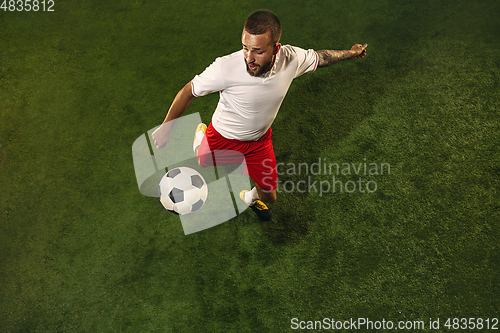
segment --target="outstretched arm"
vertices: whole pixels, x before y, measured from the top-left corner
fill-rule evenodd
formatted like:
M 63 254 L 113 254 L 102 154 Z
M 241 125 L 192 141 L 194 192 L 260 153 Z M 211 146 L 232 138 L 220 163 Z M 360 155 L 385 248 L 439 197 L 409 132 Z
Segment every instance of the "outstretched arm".
M 356 44 L 349 50 L 342 50 L 338 51 L 336 50 L 323 50 L 317 51 L 319 57 L 318 68 L 325 67 L 332 65 L 343 60 L 362 58 L 366 55 L 366 50 L 367 44 L 362 45 L 360 44 Z

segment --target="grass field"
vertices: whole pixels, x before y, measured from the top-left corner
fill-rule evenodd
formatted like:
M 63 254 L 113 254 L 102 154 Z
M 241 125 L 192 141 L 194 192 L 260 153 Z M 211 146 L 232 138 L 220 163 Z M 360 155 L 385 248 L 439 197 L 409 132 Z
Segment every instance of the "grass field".
M 500 317 L 500 56 L 500 3 L 494 0 L 418 1 L 226 1 L 54 1 L 53 12 L 0 10 L 0 332 L 292 332 L 292 317 L 304 322 L 333 318 L 337 320 L 367 318 L 373 321 L 422 321 L 426 325 L 414 331 L 430 331 L 429 321 L 440 319 L 440 332 L 454 331 L 444 326 L 446 318 L 478 318 L 489 319 Z M 177 91 L 216 58 L 241 48 L 240 34 L 245 17 L 258 8 L 269 8 L 280 17 L 283 27 L 282 43 L 313 49 L 347 49 L 355 43 L 369 43 L 365 59 L 336 64 L 295 79 L 272 127 L 275 154 L 284 172 L 294 164 L 324 162 L 359 166 L 390 165 L 390 173 L 282 174 L 278 201 L 272 204 L 273 220 L 262 224 L 250 210 L 218 226 L 185 236 L 179 218 L 162 210 L 157 199 L 143 196 L 137 188 L 131 149 L 136 138 L 161 123 Z M 331 182 L 333 176 L 344 185 L 370 182 L 372 191 L 288 192 L 289 187 L 310 176 L 312 182 Z M 185 114 L 198 113 L 208 124 L 218 99 L 217 93 L 193 100 Z

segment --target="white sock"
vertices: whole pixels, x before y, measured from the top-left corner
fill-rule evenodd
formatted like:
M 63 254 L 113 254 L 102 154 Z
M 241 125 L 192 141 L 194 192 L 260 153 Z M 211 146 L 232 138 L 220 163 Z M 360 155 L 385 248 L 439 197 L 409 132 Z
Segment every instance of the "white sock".
M 197 154 L 197 151 L 205 135 L 206 134 L 202 131 L 198 131 L 195 135 L 195 140 L 193 145 L 193 149 L 196 154 Z
M 245 201 L 247 204 L 251 204 L 256 200 L 260 199 L 258 192 L 256 187 L 255 187 L 250 191 L 245 193 Z

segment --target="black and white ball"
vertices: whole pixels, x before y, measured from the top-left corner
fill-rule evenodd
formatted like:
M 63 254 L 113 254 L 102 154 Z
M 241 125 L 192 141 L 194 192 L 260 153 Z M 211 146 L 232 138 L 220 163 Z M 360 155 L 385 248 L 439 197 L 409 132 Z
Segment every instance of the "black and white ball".
M 160 201 L 165 208 L 180 215 L 190 214 L 200 210 L 206 201 L 208 196 L 208 186 L 202 175 L 194 169 L 186 167 L 179 167 L 168 171 L 163 177 L 159 183 Z

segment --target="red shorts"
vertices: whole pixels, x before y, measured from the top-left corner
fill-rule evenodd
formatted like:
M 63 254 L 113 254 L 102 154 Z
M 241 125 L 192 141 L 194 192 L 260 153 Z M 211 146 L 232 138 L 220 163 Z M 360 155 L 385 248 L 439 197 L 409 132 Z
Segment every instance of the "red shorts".
M 272 132 L 271 127 L 258 141 L 242 141 L 225 138 L 213 128 L 212 123 L 210 123 L 198 151 L 198 161 L 201 166 L 212 166 L 216 164 L 245 164 L 245 174 L 250 176 L 253 181 L 265 191 L 274 191 L 277 187 L 277 174 L 276 161 L 271 138 Z

